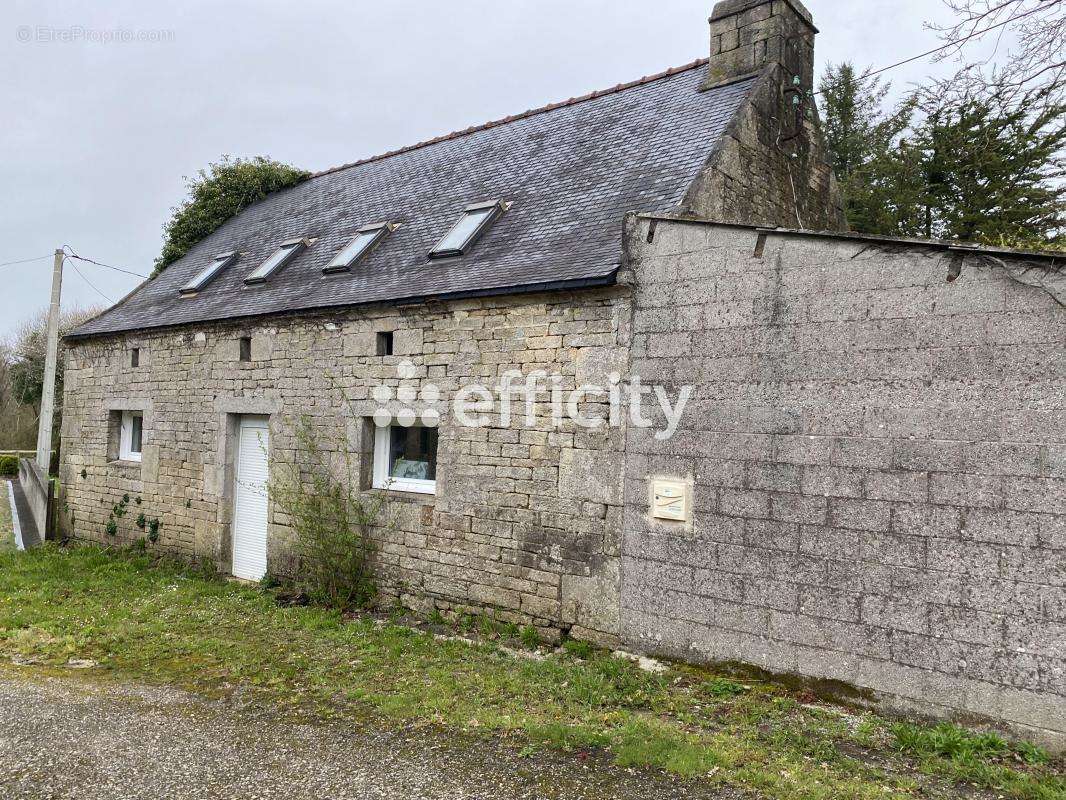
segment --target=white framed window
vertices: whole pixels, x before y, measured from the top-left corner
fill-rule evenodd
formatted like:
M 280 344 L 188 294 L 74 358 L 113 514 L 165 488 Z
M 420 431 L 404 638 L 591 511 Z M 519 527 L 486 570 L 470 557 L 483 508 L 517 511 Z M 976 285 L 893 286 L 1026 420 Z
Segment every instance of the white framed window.
M 143 413 L 139 411 L 122 411 L 121 416 L 119 447 L 119 460 L 136 461 L 141 461 L 142 457 L 143 429 Z
M 509 205 L 499 200 L 478 203 L 467 206 L 460 218 L 428 254 L 430 258 L 442 258 L 462 255 L 468 251 L 477 240 Z
M 302 238 L 294 238 L 284 242 L 255 270 L 244 278 L 244 284 L 263 283 L 308 246 L 309 240 Z
M 353 239 L 322 269 L 323 273 L 329 273 L 347 271 L 355 264 L 363 259 L 390 233 L 398 226 L 391 223 L 377 223 L 360 228 Z
M 179 289 L 179 293 L 183 296 L 193 296 L 202 289 L 224 269 L 238 260 L 239 255 L 235 250 L 214 256 L 210 264 Z
M 395 424 L 384 426 L 376 426 L 375 433 L 373 482 L 374 488 L 431 494 L 436 492 L 436 477 L 438 428 L 418 425 L 404 426 Z

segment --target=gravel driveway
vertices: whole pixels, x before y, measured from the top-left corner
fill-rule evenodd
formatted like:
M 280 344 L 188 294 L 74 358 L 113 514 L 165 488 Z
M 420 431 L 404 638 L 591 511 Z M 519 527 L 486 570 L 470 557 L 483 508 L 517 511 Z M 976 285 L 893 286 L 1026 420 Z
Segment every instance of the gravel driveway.
M 79 674 L 51 678 L 29 668 L 0 667 L 0 798 L 12 799 L 92 798 L 96 800 L 152 798 L 328 800 L 394 798 L 507 798 L 671 798 L 732 797 L 656 774 L 620 769 L 596 757 L 583 761 L 573 755 L 537 754 L 525 759 L 512 748 L 426 731 L 391 732 L 360 724 L 296 724 L 228 702 L 204 701 L 174 689 L 114 684 L 84 678 Z

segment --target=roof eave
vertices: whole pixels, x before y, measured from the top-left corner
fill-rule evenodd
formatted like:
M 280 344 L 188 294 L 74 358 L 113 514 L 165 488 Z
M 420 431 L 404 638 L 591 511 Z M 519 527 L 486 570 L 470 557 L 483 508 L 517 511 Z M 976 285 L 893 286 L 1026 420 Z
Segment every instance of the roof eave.
M 616 284 L 619 264 L 603 275 L 584 278 L 467 290 L 447 293 L 409 296 L 404 298 L 309 307 L 265 313 L 227 316 L 217 318 L 95 332 L 79 333 L 75 330 L 63 337 L 64 341 L 76 341 L 199 326 L 257 319 L 280 318 L 376 306 L 409 306 L 423 303 L 513 295 L 520 295 L 544 292 L 573 291 L 606 287 Z

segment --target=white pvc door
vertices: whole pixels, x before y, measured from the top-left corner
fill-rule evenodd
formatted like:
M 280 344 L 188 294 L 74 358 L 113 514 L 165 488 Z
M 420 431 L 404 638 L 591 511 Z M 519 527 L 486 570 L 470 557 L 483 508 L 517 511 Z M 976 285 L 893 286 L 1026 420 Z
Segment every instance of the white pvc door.
M 263 417 L 244 417 L 240 420 L 238 439 L 238 462 L 236 471 L 235 510 L 233 529 L 233 558 L 232 571 L 234 576 L 250 580 L 259 580 L 265 575 L 267 568 L 267 521 L 268 499 L 267 483 L 269 475 L 268 453 L 269 449 L 269 432 L 267 419 Z

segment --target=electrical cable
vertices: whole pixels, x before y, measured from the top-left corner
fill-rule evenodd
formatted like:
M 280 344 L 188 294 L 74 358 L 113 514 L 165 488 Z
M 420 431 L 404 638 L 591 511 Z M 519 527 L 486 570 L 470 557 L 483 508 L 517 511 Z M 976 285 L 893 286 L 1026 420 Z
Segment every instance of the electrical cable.
M 863 78 L 870 78 L 901 66 L 962 44 L 974 38 L 1006 25 L 1017 20 L 1032 15 L 1043 8 L 1038 7 L 1014 16 L 978 31 L 973 32 L 962 38 L 945 44 L 936 48 L 864 74 Z M 824 93 L 820 90 L 813 93 L 815 96 Z
M 114 303 L 114 300 L 100 290 L 90 281 L 86 277 L 81 271 L 76 264 L 72 262 L 71 266 L 82 279 L 87 284 L 102 297 L 110 303 Z M 72 260 L 69 256 L 65 259 L 68 261 L 72 261 Z
M 43 260 L 54 256 L 50 254 L 39 257 L 12 261 L 0 263 L 0 267 L 12 265 L 28 263 Z
M 64 245 L 63 249 L 68 257 L 110 269 L 130 275 L 142 278 L 147 278 L 147 276 L 130 270 L 103 263 L 89 258 L 80 256 L 68 245 Z

